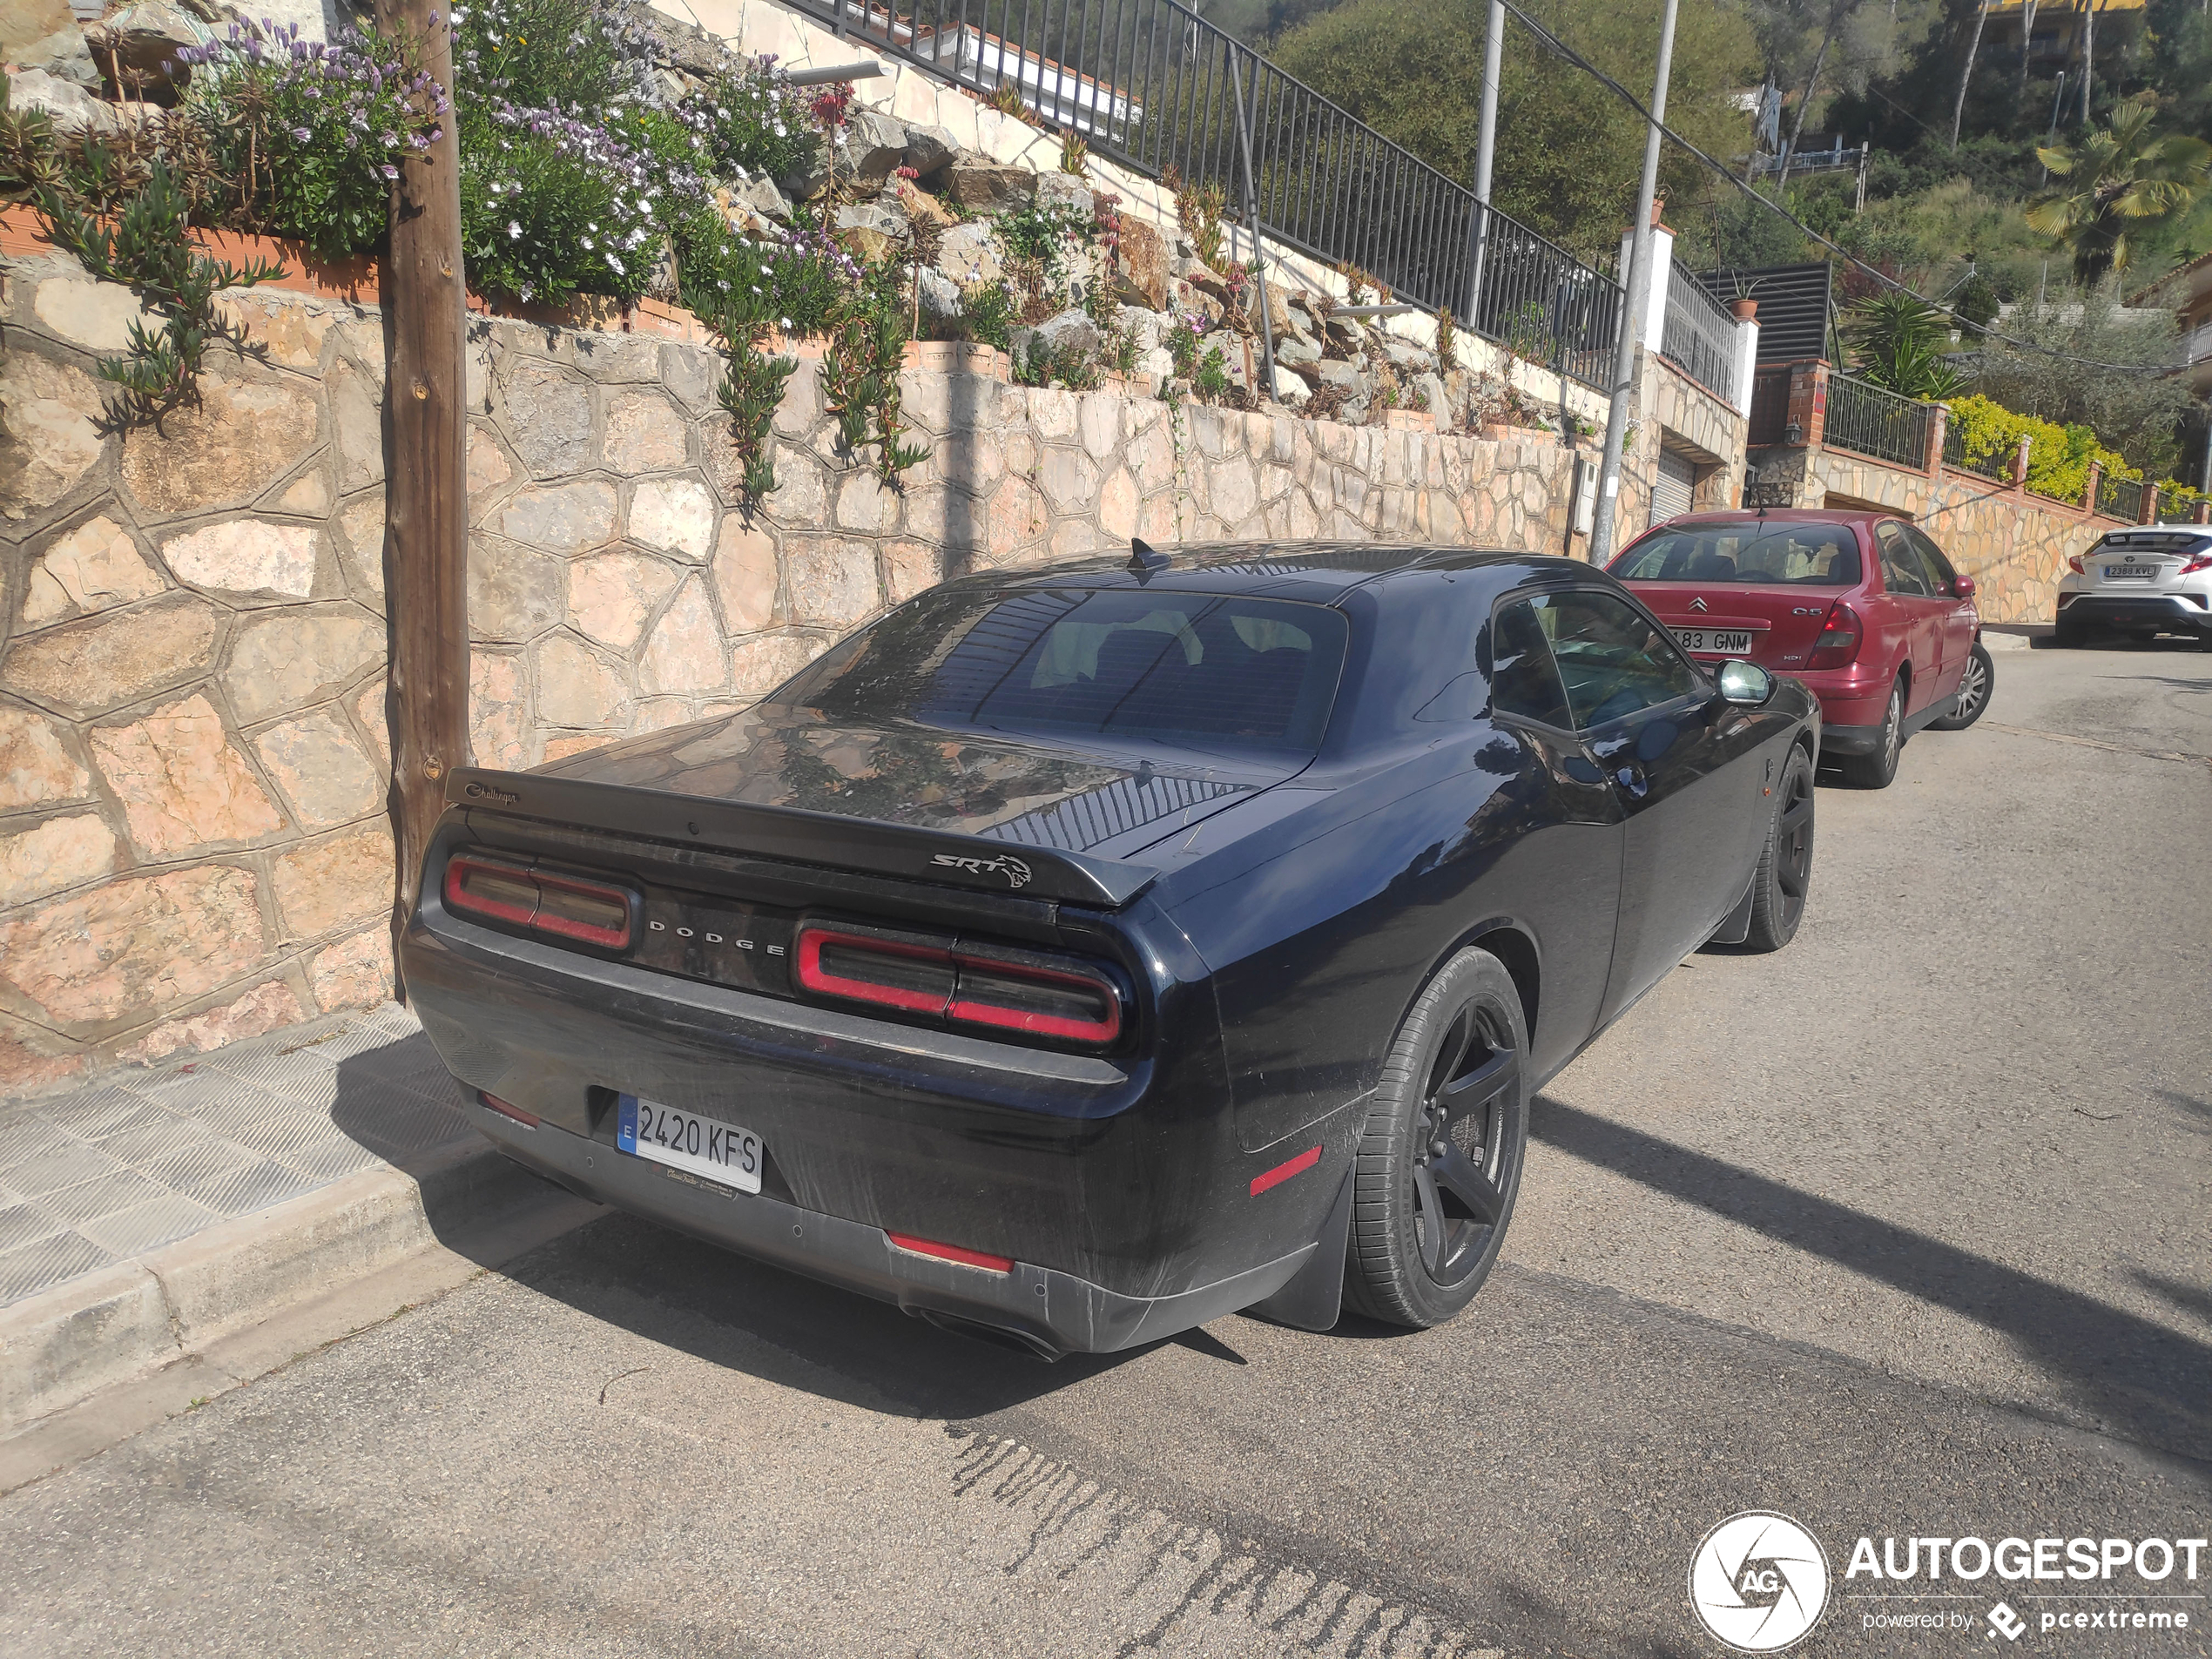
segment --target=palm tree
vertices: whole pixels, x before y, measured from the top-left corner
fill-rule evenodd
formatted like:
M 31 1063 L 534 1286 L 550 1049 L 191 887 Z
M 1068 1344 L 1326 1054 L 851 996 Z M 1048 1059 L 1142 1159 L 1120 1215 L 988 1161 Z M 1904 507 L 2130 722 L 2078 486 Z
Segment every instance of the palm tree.
M 2177 134 L 2154 136 L 2150 128 L 2155 105 L 2148 97 L 2136 97 L 2117 106 L 2107 126 L 2093 130 L 2077 149 L 2039 146 L 2038 156 L 2060 184 L 2031 198 L 2024 212 L 2029 227 L 2051 238 L 2054 246 L 2070 249 L 2076 281 L 2090 287 L 2109 272 L 2126 270 L 2131 259 L 2130 236 L 2188 208 L 2206 183 L 2212 147 L 2201 139 Z

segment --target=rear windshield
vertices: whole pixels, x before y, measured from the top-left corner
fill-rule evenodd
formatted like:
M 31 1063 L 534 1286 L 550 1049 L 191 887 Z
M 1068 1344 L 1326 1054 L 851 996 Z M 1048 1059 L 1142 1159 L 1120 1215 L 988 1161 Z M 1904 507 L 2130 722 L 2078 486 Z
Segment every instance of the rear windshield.
M 779 700 L 817 708 L 833 720 L 910 721 L 942 729 L 1059 738 L 1094 736 L 1190 748 L 1314 752 L 1332 705 L 1348 633 L 1342 614 L 1322 606 L 1240 597 L 1068 588 L 1011 594 L 954 590 L 925 595 L 824 658 L 784 691 Z
M 1845 526 L 1796 523 L 1784 525 L 1752 522 L 1711 525 L 1677 525 L 1636 543 L 1610 566 L 1611 574 L 1624 581 L 1778 583 L 1812 586 L 1850 586 L 1860 581 L 1861 569 L 1855 534 Z
M 2141 531 L 2123 531 L 2107 534 L 2097 545 L 2099 550 L 2175 553 L 2190 552 L 2212 544 L 2212 540 L 2202 533 Z

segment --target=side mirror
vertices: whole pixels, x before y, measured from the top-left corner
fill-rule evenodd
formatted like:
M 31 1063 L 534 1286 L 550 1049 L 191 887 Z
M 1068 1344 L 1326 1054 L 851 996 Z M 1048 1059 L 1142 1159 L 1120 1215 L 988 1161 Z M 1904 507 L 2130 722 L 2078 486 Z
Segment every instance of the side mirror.
M 1772 697 L 1776 684 L 1773 675 L 1757 664 L 1737 659 L 1723 663 L 1717 671 L 1716 679 L 1721 698 L 1729 705 L 1748 707 L 1762 706 Z
M 1963 600 L 1973 599 L 1976 590 L 1975 583 L 1971 577 L 1964 575 L 1957 575 L 1952 583 L 1952 591 L 1955 597 Z

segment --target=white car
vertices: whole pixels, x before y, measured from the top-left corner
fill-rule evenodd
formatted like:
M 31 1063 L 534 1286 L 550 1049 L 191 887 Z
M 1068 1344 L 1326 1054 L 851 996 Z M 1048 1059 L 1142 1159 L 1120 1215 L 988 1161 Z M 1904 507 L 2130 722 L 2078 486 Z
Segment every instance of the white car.
M 2061 579 L 2057 597 L 2056 644 L 2078 647 L 2102 631 L 2145 639 L 2160 633 L 2190 633 L 2212 646 L 2212 526 L 2169 525 L 2114 529 L 2085 553 L 2069 557 L 2070 574 Z

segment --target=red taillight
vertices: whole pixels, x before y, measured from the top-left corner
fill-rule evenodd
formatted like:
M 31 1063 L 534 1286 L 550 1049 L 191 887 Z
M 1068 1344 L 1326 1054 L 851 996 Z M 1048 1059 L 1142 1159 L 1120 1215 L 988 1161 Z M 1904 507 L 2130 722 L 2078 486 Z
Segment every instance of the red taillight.
M 2068 555 L 2067 564 L 2072 573 L 2078 576 L 2087 575 L 2082 555 Z
M 527 927 L 536 931 L 610 949 L 622 949 L 631 942 L 637 896 L 623 887 L 565 873 L 463 853 L 448 862 L 443 890 L 446 905 L 456 912 Z
M 478 1091 L 477 1097 L 480 1103 L 488 1108 L 527 1127 L 536 1129 L 541 1124 L 539 1117 L 484 1091 Z
M 1014 1258 L 887 1231 L 886 1236 L 894 1245 L 902 1250 L 998 1273 L 1010 1273 L 1015 1264 Z
M 807 924 L 800 928 L 795 948 L 798 981 L 809 992 L 1028 1036 L 1103 1047 L 1116 1040 L 1123 1028 L 1122 995 L 1108 974 L 1079 963 L 978 945 L 941 946 L 881 931 Z
M 1832 607 L 1807 663 L 1808 669 L 1823 669 L 1845 666 L 1853 661 L 1860 647 L 1862 637 L 1861 621 L 1851 608 L 1839 601 Z
M 2175 575 L 2185 577 L 2212 568 L 2212 553 L 2201 553 L 2187 559 Z

